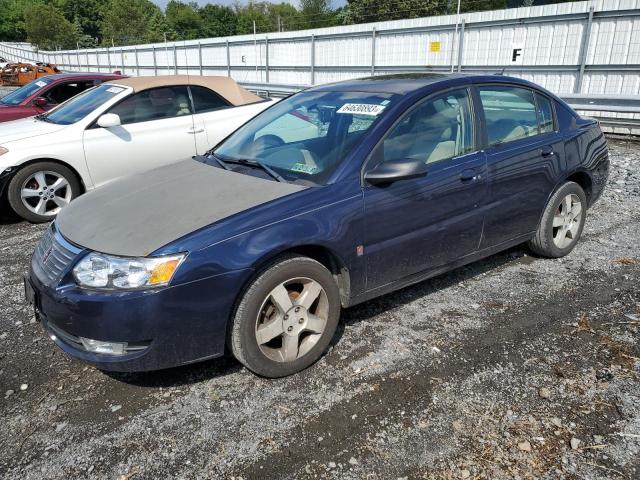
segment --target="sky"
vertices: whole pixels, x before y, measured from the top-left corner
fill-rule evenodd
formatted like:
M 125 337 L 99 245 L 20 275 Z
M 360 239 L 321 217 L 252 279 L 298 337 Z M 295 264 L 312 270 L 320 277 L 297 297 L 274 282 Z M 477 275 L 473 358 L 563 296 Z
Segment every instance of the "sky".
M 225 5 L 233 5 L 236 0 L 217 0 L 213 1 L 209 0 L 194 0 L 200 5 L 204 5 L 208 3 L 218 4 Z M 299 5 L 299 0 L 266 0 L 272 3 L 280 3 L 285 2 L 290 3 L 295 6 Z M 334 8 L 339 7 L 346 4 L 346 0 L 332 0 L 332 5 Z M 168 0 L 151 0 L 163 9 L 166 7 Z M 240 0 L 240 3 L 248 3 L 247 0 Z

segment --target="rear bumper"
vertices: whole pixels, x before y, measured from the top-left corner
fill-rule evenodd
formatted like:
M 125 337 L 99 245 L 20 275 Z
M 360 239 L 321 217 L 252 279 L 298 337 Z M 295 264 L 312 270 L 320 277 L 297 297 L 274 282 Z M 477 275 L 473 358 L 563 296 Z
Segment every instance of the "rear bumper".
M 28 279 L 35 293 L 34 304 L 37 314 L 48 336 L 69 355 L 104 370 L 128 372 L 158 370 L 219 356 L 224 353 L 227 322 L 232 312 L 237 292 L 248 274 L 246 269 L 223 274 L 184 284 L 150 291 L 130 292 L 100 292 L 83 290 L 74 285 L 65 285 L 54 288 L 44 285 L 31 270 Z M 138 349 L 121 355 L 100 354 L 87 351 L 79 341 L 79 337 L 109 342 L 126 342 Z

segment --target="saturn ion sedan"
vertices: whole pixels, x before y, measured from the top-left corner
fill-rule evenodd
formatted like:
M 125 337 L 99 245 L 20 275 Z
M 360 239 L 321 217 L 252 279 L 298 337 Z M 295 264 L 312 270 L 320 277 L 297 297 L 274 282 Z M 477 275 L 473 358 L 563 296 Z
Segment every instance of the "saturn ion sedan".
M 113 80 L 86 91 L 48 112 L 29 118 L 3 123 L 0 127 L 0 197 L 20 216 L 32 222 L 50 222 L 72 199 L 85 192 L 120 177 L 159 167 L 204 153 L 252 117 L 273 103 L 249 92 L 228 77 L 178 76 L 141 77 Z
M 332 340 L 342 309 L 526 242 L 537 255 L 560 258 L 575 248 L 584 226 L 588 208 L 601 196 L 610 167 L 605 139 L 596 121 L 582 117 L 554 95 L 527 81 L 495 75 L 477 76 L 427 74 L 372 77 L 312 88 L 275 103 L 205 155 L 120 180 L 82 196 L 61 212 L 36 248 L 25 284 L 26 294 L 50 338 L 68 354 L 105 370 L 141 371 L 165 368 L 219 356 L 228 350 L 251 371 L 271 378 L 299 372 L 320 358 Z

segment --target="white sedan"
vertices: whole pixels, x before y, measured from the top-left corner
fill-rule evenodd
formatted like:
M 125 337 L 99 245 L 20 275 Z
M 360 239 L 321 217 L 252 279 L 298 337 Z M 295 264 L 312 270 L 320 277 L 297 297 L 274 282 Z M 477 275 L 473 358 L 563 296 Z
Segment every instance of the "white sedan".
M 49 221 L 76 196 L 119 177 L 147 170 L 203 154 L 248 120 L 272 104 L 273 100 L 265 100 L 244 89 L 227 77 L 173 76 L 123 78 L 108 82 L 84 92 L 45 114 L 0 125 L 0 195 L 18 215 L 32 222 Z

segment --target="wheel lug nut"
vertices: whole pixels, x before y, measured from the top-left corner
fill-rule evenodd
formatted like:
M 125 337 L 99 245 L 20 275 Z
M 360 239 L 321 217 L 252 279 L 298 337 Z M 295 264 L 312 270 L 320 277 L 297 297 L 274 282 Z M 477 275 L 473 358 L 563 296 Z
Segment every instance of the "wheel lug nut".
M 302 324 L 304 321 L 303 317 L 302 319 L 301 317 L 298 322 L 300 324 Z
M 284 320 L 288 320 L 289 316 L 285 314 L 284 316 Z
M 291 327 L 290 325 L 287 329 L 288 332 L 291 332 L 293 329 L 292 325 Z
M 299 312 L 300 308 L 298 307 L 296 307 L 295 310 L 296 313 Z

